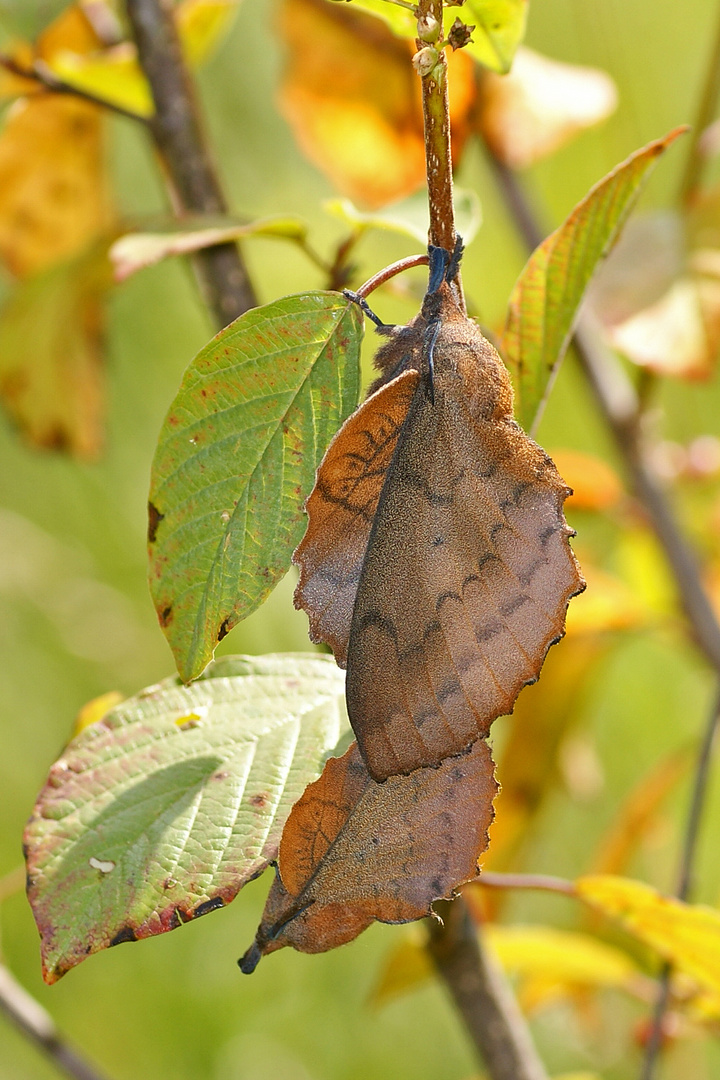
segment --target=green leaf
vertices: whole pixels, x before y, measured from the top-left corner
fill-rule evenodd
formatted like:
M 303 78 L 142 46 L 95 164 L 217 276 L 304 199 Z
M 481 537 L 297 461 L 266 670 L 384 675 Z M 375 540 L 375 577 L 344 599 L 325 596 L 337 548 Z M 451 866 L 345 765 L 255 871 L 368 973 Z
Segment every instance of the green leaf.
M 463 22 L 474 27 L 471 42 L 464 48 L 477 62 L 494 71 L 503 74 L 510 70 L 515 53 L 524 36 L 527 14 L 527 0 L 465 0 L 462 8 L 451 6 L 445 9 L 443 19 L 445 36 L 460 13 Z M 382 19 L 397 36 L 409 39 L 417 38 L 417 19 L 411 10 L 399 6 L 387 0 L 353 0 L 352 6 Z
M 247 223 L 232 222 L 216 223 L 200 222 L 189 225 L 185 221 L 163 231 L 130 233 L 118 239 L 110 248 L 110 257 L 114 267 L 116 281 L 121 282 L 143 268 L 156 264 L 167 257 L 192 253 L 214 245 L 250 236 L 255 236 L 304 241 L 307 233 L 307 227 L 300 219 L 291 217 L 276 217 Z
M 514 377 L 516 416 L 521 425 L 530 431 L 535 426 L 568 343 L 579 306 L 593 273 L 614 244 L 641 191 L 644 182 L 660 156 L 685 128 L 678 128 L 634 153 L 598 183 L 574 209 L 564 223 L 533 252 L 514 287 L 509 303 L 501 350 Z
M 0 0 L 0 23 L 8 32 L 26 39 L 33 40 L 65 9 L 70 6 L 71 0 Z
M 527 15 L 527 0 L 466 0 L 461 10 L 463 20 L 466 24 L 475 26 L 471 41 L 464 49 L 478 62 L 489 69 L 501 74 L 509 73 L 516 50 L 524 38 Z M 450 12 L 458 13 L 455 8 L 449 8 Z
M 218 334 L 193 360 L 162 428 L 152 471 L 150 495 L 150 587 L 158 614 L 184 682 L 200 674 L 227 631 L 259 605 L 289 567 L 291 555 L 305 528 L 303 502 L 313 486 L 316 468 L 333 434 L 357 404 L 359 392 L 359 353 L 363 322 L 359 308 L 335 292 L 316 292 L 287 297 L 248 312 Z
M 281 654 L 262 657 L 227 657 L 213 664 L 204 677 L 185 688 L 173 677 L 125 701 L 75 738 L 52 768 L 25 832 L 30 901 L 41 936 L 44 979 L 51 984 L 90 954 L 121 942 L 157 935 L 230 902 L 245 883 L 263 871 L 276 854 L 284 822 L 306 785 L 315 779 L 348 727 L 344 706 L 344 679 L 331 658 L 309 654 Z

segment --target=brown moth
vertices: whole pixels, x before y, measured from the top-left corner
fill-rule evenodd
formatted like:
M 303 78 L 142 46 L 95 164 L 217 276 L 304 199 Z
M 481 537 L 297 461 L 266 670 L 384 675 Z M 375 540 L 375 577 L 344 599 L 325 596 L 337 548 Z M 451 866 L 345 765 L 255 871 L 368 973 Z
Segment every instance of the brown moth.
M 431 247 L 430 285 L 420 313 L 405 327 L 380 327 L 389 337 L 374 359 L 381 373 L 366 401 L 344 424 L 328 447 L 306 506 L 309 527 L 293 558 L 301 570 L 294 603 L 308 612 L 312 640 L 328 642 L 347 674 L 346 696 L 350 720 L 370 774 L 377 781 L 442 762 L 488 734 L 492 720 L 511 711 L 522 686 L 536 680 L 548 648 L 562 637 L 568 600 L 585 588 L 568 539 L 573 533 L 563 517 L 563 502 L 570 493 L 547 454 L 512 419 L 512 383 L 497 353 L 463 311 L 455 277 L 460 257 Z

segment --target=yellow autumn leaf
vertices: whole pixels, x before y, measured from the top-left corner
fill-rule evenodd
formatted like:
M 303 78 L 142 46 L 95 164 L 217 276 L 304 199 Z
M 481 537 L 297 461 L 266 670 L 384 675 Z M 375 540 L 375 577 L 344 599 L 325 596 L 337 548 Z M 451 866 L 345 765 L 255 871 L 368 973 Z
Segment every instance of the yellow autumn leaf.
M 104 169 L 102 119 L 97 108 L 70 96 L 22 98 L 12 106 L 0 138 L 0 258 L 15 276 L 25 277 L 80 250 L 98 234 L 109 227 L 111 214 Z
M 587 875 L 574 882 L 578 897 L 607 916 L 619 922 L 625 930 L 653 949 L 680 972 L 694 979 L 702 989 L 713 994 L 720 994 L 720 910 L 702 905 L 692 905 L 664 895 L 645 883 L 612 875 Z
M 95 459 L 101 447 L 103 396 L 102 385 L 101 348 L 104 318 L 102 298 L 112 279 L 105 244 L 66 263 L 61 262 L 19 284 L 2 310 L 0 321 L 0 395 L 7 410 L 28 441 L 36 446 L 65 450 L 83 459 Z
M 91 53 L 98 49 L 101 43 L 83 10 L 76 4 L 72 4 L 47 26 L 35 42 L 18 41 L 9 53 L 12 60 L 23 69 L 30 70 L 34 62 L 41 61 L 48 64 L 58 52 L 68 50 L 79 55 Z M 46 94 L 45 90 L 36 80 L 23 78 L 4 69 L 0 69 L 0 97 L 13 97 L 37 93 Z
M 532 1011 L 560 999 L 571 999 L 582 991 L 616 988 L 634 994 L 644 992 L 645 980 L 628 954 L 585 933 L 561 930 L 541 925 L 503 925 L 490 923 L 483 926 L 483 936 L 505 972 L 517 980 L 520 1004 L 525 1011 Z M 379 1006 L 424 984 L 434 976 L 434 968 L 425 947 L 423 934 L 413 933 L 405 937 L 387 956 L 378 980 L 370 995 L 370 1004 Z
M 153 114 L 152 95 L 145 76 L 138 63 L 134 43 L 124 42 L 116 46 L 89 54 L 67 45 L 57 48 L 46 59 L 53 73 L 71 85 L 146 119 Z M 192 66 L 198 66 L 204 62 L 228 32 L 240 0 L 185 0 L 178 7 L 176 13 L 178 31 L 186 58 Z
M 73 738 L 88 727 L 99 721 L 112 709 L 124 699 L 124 695 L 117 691 L 111 691 L 90 700 L 82 707 L 77 715 L 73 729 Z
M 561 449 L 552 451 L 552 457 L 561 475 L 569 487 L 573 489 L 568 506 L 572 510 L 578 509 L 596 511 L 605 511 L 613 508 L 621 501 L 624 491 L 622 483 L 617 473 L 600 457 L 582 451 Z
M 581 932 L 567 931 L 540 925 L 492 925 L 485 927 L 485 936 L 505 971 L 517 977 L 520 1004 L 527 1013 L 561 999 L 573 998 L 579 991 L 618 987 L 631 993 L 638 987 L 641 977 L 635 964 L 624 952 Z
M 664 757 L 640 778 L 620 805 L 613 821 L 603 837 L 593 862 L 593 868 L 599 875 L 619 875 L 625 870 L 632 856 L 656 823 L 664 801 L 685 773 L 691 760 L 689 748 L 685 747 Z
M 338 189 L 366 207 L 375 208 L 404 198 L 425 183 L 425 156 L 420 82 L 410 62 L 415 45 L 396 36 L 378 19 L 353 9 L 355 5 L 328 4 L 325 0 L 283 0 L 277 27 L 286 47 L 286 65 L 280 89 L 280 106 L 302 150 L 332 181 Z M 453 128 L 453 153 L 456 163 L 470 132 L 471 111 L 477 94 L 473 62 L 460 51 L 448 57 L 451 121 Z

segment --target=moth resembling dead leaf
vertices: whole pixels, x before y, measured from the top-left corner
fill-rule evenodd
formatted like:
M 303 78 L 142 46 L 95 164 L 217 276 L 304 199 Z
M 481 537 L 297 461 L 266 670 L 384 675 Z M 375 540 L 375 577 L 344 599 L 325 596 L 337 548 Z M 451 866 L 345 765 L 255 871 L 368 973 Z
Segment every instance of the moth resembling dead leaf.
M 329 758 L 321 777 L 308 787 L 289 815 L 280 844 L 277 876 L 271 888 L 255 941 L 240 962 L 242 971 L 251 973 L 263 955 L 288 945 L 307 953 L 322 952 L 349 942 L 376 920 L 389 923 L 408 922 L 430 914 L 433 900 L 451 897 L 458 886 L 478 876 L 478 860 L 486 848 L 497 788 L 489 746 L 479 739 L 467 753 L 444 762 L 438 769 L 420 769 L 408 776 L 395 776 L 380 785 L 370 777 L 355 742 L 342 758 Z
M 331 179 L 338 189 L 366 207 L 374 208 L 402 199 L 425 183 L 425 156 L 420 83 L 410 63 L 414 45 L 396 37 L 380 20 L 353 9 L 355 5 L 331 4 L 323 0 L 283 0 L 277 25 L 288 54 L 280 91 L 280 106 L 303 152 Z M 453 157 L 456 164 L 470 131 L 472 110 L 477 93 L 473 61 L 461 52 L 448 56 Z
M 510 379 L 496 352 L 462 310 L 450 268 L 439 286 L 428 292 L 421 313 L 406 327 L 382 328 L 390 339 L 378 352 L 379 387 L 337 433 L 321 465 L 308 504 L 309 527 L 293 558 L 302 568 L 295 603 L 309 613 L 313 638 L 330 643 L 339 664 L 347 666 L 348 713 L 368 769 L 376 781 L 438 763 L 486 735 L 495 717 L 510 712 L 522 687 L 537 678 L 548 647 L 562 636 L 568 600 L 585 587 L 570 547 L 562 507 L 569 492 L 547 455 L 513 421 Z M 451 269 L 458 263 L 443 253 Z

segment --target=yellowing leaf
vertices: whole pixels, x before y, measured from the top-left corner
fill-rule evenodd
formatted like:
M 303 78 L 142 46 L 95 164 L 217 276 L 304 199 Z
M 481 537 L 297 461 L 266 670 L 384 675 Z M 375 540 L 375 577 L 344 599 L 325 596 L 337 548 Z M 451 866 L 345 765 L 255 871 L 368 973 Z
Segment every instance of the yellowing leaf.
M 527 0 L 467 0 L 462 8 L 464 22 L 475 25 L 471 42 L 465 49 L 476 60 L 493 71 L 503 74 L 509 72 L 517 49 L 524 36 L 527 14 Z
M 124 42 L 100 53 L 88 56 L 83 56 L 67 50 L 56 53 L 49 65 L 54 74 L 78 90 L 90 93 L 111 105 L 119 107 L 144 118 L 151 116 L 154 110 L 150 88 L 137 62 L 135 46 L 128 42 Z
M 652 948 L 681 972 L 691 977 L 704 989 L 713 993 L 720 993 L 720 910 L 700 905 L 692 905 L 663 895 L 649 885 L 621 877 L 598 875 L 578 878 L 575 884 L 577 896 L 607 916 L 617 920 L 627 931 Z
M 325 0 L 283 0 L 279 28 L 287 49 L 287 63 L 280 90 L 280 105 L 303 152 L 332 180 L 339 190 L 366 206 L 376 207 L 399 200 L 425 183 L 425 164 L 420 82 L 410 62 L 414 46 L 395 37 L 380 21 L 353 10 L 355 5 L 328 4 Z M 457 161 L 470 130 L 470 112 L 476 96 L 473 63 L 460 51 L 448 58 L 454 157 Z
M 660 156 L 684 129 L 677 129 L 633 154 L 591 189 L 560 227 L 542 242 L 531 256 L 517 281 L 510 299 L 503 341 L 504 354 L 514 374 L 516 393 L 516 413 L 521 424 L 530 430 L 535 424 L 567 345 L 584 292 L 597 266 L 613 245 L 640 192 L 643 182 Z
M 411 928 L 407 937 L 401 940 L 389 953 L 385 958 L 377 981 L 372 989 L 368 999 L 370 1006 L 379 1007 L 429 981 L 435 975 L 435 969 L 424 943 L 425 934 L 418 934 Z
M 66 8 L 43 32 L 32 45 L 29 41 L 19 41 L 10 52 L 11 57 L 22 69 L 31 70 L 34 61 L 42 61 L 49 65 L 56 53 L 66 50 L 79 54 L 85 54 L 97 50 L 101 43 L 86 15 L 76 3 Z M 11 97 L 36 93 L 47 94 L 37 80 L 23 78 L 3 69 L 0 73 L 0 97 Z
M 647 607 L 632 585 L 624 579 L 610 574 L 591 564 L 585 557 L 582 563 L 588 586 L 584 593 L 575 600 L 568 613 L 567 630 L 571 635 L 601 631 L 616 631 L 640 626 L 647 622 L 649 614 Z
M 99 721 L 109 712 L 123 701 L 124 695 L 117 691 L 110 691 L 87 702 L 80 710 L 76 718 L 73 730 L 73 738 L 86 728 Z
M 52 71 L 70 85 L 141 117 L 150 117 L 154 110 L 150 88 L 137 62 L 135 46 L 129 42 L 88 54 L 88 50 L 76 48 L 73 44 L 58 41 L 45 58 Z M 177 7 L 176 14 L 179 34 L 185 55 L 191 65 L 197 66 L 206 59 L 228 30 L 240 0 L 186 0 Z
M 526 48 L 520 48 L 517 54 L 511 72 L 504 77 L 489 73 L 483 81 L 478 122 L 481 133 L 497 158 L 515 170 L 524 168 L 552 153 L 571 139 L 575 134 L 600 122 L 613 112 L 617 104 L 617 90 L 611 77 L 598 69 L 567 64 L 552 60 Z
M 18 285 L 0 314 L 0 393 L 6 408 L 29 442 L 40 447 L 66 450 L 82 458 L 91 459 L 97 456 L 101 445 L 102 388 L 101 343 L 104 322 L 102 298 L 111 281 L 106 253 L 96 249 L 67 263 L 60 263 Z
M 612 345 L 635 363 L 660 375 L 688 378 L 706 378 L 712 373 L 720 347 L 720 281 L 686 276 L 676 281 L 660 300 L 607 330 Z
M 0 137 L 0 258 L 15 275 L 24 277 L 52 263 L 75 254 L 110 225 L 110 212 L 104 172 L 102 119 L 96 107 L 68 96 L 24 98 L 13 106 Z
M 688 752 L 675 750 L 668 756 L 661 759 L 649 772 L 642 776 L 621 804 L 612 825 L 603 838 L 600 848 L 593 861 L 593 868 L 598 874 L 619 875 L 625 870 L 630 859 L 657 820 L 661 805 L 688 768 L 690 757 Z
M 204 62 L 228 32 L 239 5 L 239 0 L 185 0 L 177 7 L 177 23 L 186 58 L 191 65 L 198 66 Z
M 566 482 L 573 490 L 568 506 L 571 511 L 578 509 L 596 511 L 606 511 L 616 506 L 623 497 L 623 486 L 617 474 L 607 463 L 597 456 L 574 450 L 554 450 L 552 456 L 560 473 Z
M 519 1000 L 525 1011 L 532 1011 L 559 999 L 571 998 L 581 990 L 613 987 L 631 991 L 638 975 L 637 967 L 625 953 L 584 933 L 560 930 L 547 926 L 511 926 L 492 924 L 485 928 L 486 938 L 498 957 L 504 970 L 519 977 Z
M 154 233 L 130 233 L 114 242 L 110 249 L 110 259 L 113 264 L 116 282 L 122 282 L 139 270 L 155 264 L 167 257 L 191 253 L 221 243 L 251 235 L 258 236 L 298 239 L 305 238 L 306 226 L 298 218 L 275 218 L 242 224 L 232 224 L 212 226 L 199 224 L 194 228 L 187 222 L 177 223 L 173 230 Z
M 611 988 L 633 993 L 640 991 L 644 984 L 637 967 L 626 953 L 585 933 L 560 930 L 542 925 L 509 925 L 486 923 L 483 928 L 483 936 L 506 972 L 517 979 L 520 1005 L 529 1012 L 561 999 L 571 999 L 581 992 Z M 369 999 L 372 1006 L 380 1006 L 421 986 L 434 976 L 435 970 L 421 935 L 413 932 L 401 941 L 387 956 Z

